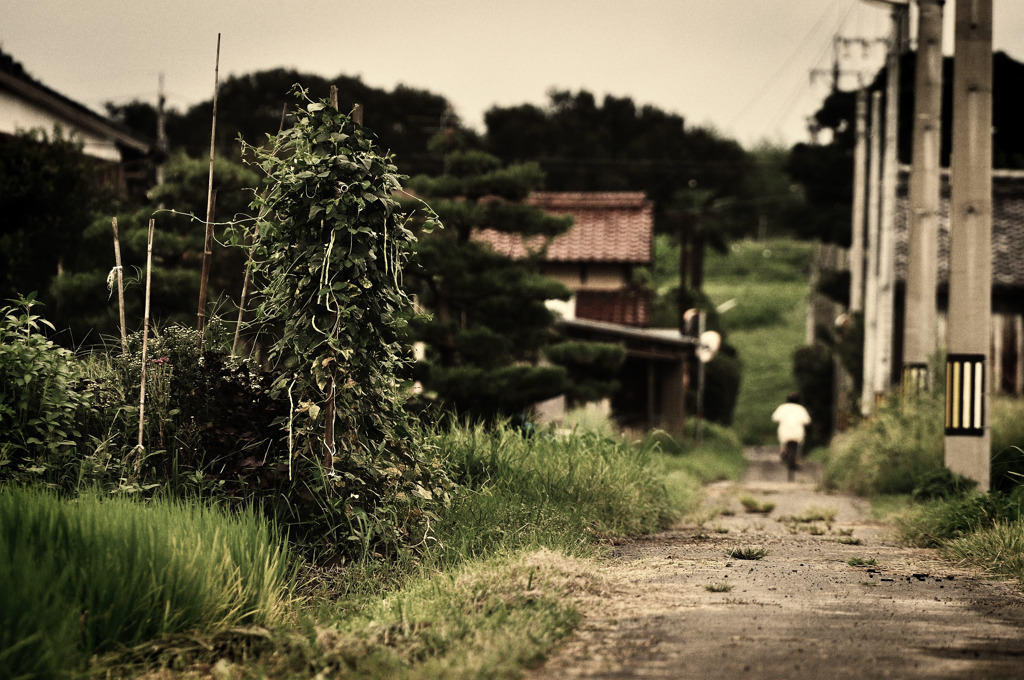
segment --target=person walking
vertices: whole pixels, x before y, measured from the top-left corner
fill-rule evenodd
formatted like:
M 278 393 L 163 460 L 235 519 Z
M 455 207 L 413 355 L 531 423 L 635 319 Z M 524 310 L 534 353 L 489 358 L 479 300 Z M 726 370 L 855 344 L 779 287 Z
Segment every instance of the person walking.
M 776 408 L 772 415 L 772 420 L 778 424 L 777 432 L 780 445 L 782 462 L 787 466 L 789 481 L 793 481 L 798 464 L 797 460 L 806 434 L 805 427 L 811 423 L 811 418 L 808 412 L 800 403 L 799 394 L 792 393 L 787 396 L 787 401 Z

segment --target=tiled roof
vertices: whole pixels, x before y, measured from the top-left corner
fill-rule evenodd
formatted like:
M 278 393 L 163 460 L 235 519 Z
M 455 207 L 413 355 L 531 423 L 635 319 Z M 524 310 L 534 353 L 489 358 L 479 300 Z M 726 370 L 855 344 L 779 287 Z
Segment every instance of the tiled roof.
M 528 202 L 555 215 L 572 215 L 575 221 L 569 231 L 556 237 L 549 246 L 544 259 L 549 262 L 587 262 L 648 264 L 652 261 L 653 239 L 653 208 L 642 192 L 534 192 Z M 524 257 L 528 247 L 532 252 L 542 245 L 541 239 L 530 240 L 525 245 L 519 236 L 485 228 L 473 237 L 488 243 L 497 252 L 506 254 L 514 259 Z
M 1024 289 L 1024 172 L 995 170 L 993 174 L 992 225 L 993 287 L 999 289 Z M 950 244 L 949 233 L 949 210 L 950 188 L 948 172 L 944 171 L 941 178 L 941 195 L 939 225 L 939 251 L 938 278 L 941 285 L 948 285 Z M 897 205 L 896 233 L 897 241 L 896 263 L 897 277 L 901 281 L 905 280 L 908 253 L 906 175 L 902 172 Z

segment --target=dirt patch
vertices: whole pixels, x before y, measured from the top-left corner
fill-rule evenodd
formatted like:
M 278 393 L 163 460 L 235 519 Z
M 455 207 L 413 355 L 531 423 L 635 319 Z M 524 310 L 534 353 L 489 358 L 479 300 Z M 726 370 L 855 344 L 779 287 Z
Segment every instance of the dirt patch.
M 891 527 L 869 519 L 867 501 L 815 491 L 816 468 L 807 463 L 791 483 L 773 450 L 751 450 L 751 465 L 742 482 L 707 486 L 707 507 L 724 510 L 700 523 L 688 522 L 660 534 L 618 544 L 599 570 L 600 588 L 581 588 L 578 603 L 585 616 L 581 629 L 542 667 L 528 673 L 528 678 L 733 678 L 741 676 L 764 678 L 1024 678 L 1024 599 L 1018 586 L 942 560 L 934 551 L 900 547 L 891 540 Z M 767 512 L 747 512 L 743 500 L 751 505 Z

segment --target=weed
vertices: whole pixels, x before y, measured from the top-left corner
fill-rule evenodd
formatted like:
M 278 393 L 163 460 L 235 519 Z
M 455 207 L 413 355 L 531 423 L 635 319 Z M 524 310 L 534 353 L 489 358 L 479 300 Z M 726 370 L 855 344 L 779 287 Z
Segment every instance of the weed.
M 715 524 L 713 528 L 716 533 L 720 534 L 724 534 L 729 533 L 730 529 L 729 528 L 719 524 Z
M 720 593 L 729 592 L 735 587 L 731 584 L 726 582 L 721 581 L 714 583 L 705 585 L 705 590 L 712 592 L 718 592 Z
M 765 557 L 769 553 L 766 548 L 759 546 L 738 546 L 727 550 L 725 555 L 728 557 L 745 560 L 759 560 Z
M 826 529 L 816 524 L 808 526 L 808 532 L 810 535 L 817 536 L 823 535 L 826 533 Z
M 775 503 L 765 501 L 761 501 L 751 496 L 744 495 L 738 499 L 741 504 L 747 513 L 766 514 L 770 513 L 777 507 Z
M 841 536 L 836 539 L 838 543 L 849 545 L 861 545 L 863 540 L 850 536 Z
M 847 564 L 850 566 L 876 566 L 877 562 L 875 558 L 871 558 L 867 559 L 856 557 L 848 559 Z

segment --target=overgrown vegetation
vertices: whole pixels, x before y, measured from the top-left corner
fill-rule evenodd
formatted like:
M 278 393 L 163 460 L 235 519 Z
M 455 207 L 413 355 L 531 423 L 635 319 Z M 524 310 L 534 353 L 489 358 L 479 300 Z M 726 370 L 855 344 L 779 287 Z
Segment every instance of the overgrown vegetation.
M 946 556 L 1024 582 L 1024 566 L 1019 557 L 1024 540 L 1024 436 L 1024 400 L 996 396 L 991 403 L 991 426 L 992 472 L 991 491 L 977 494 L 974 482 L 951 473 L 944 465 L 942 415 L 945 395 L 932 393 L 906 396 L 892 395 L 879 407 L 872 418 L 837 436 L 828 452 L 823 482 L 827 487 L 879 498 L 897 524 L 901 540 L 914 546 L 937 548 Z M 908 500 L 900 503 L 889 502 L 895 494 Z

